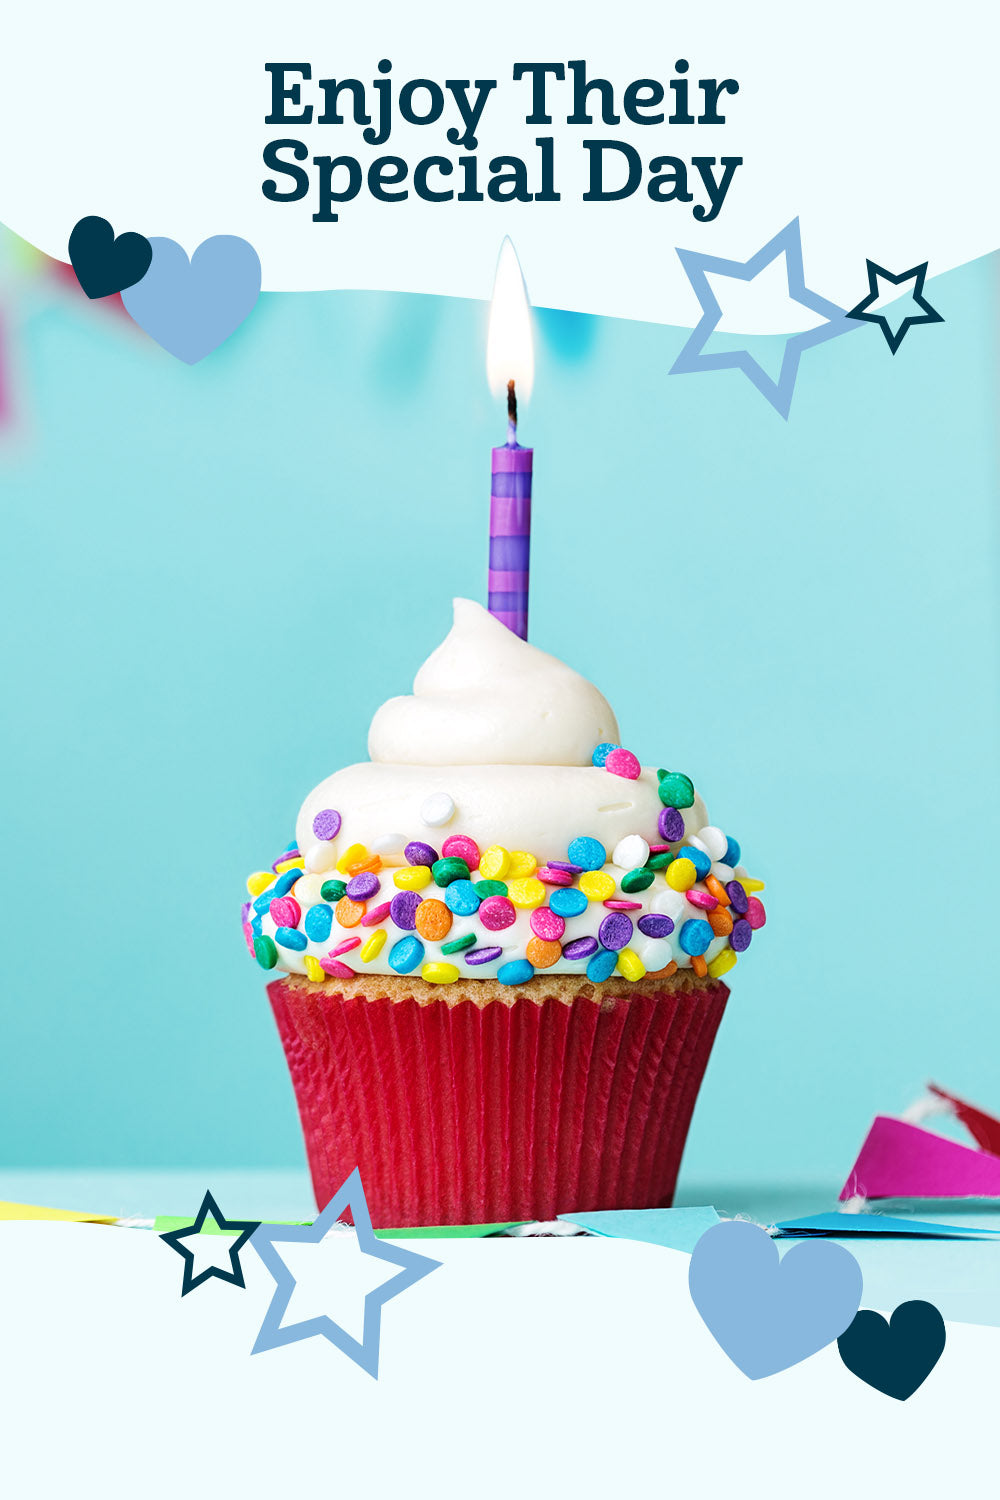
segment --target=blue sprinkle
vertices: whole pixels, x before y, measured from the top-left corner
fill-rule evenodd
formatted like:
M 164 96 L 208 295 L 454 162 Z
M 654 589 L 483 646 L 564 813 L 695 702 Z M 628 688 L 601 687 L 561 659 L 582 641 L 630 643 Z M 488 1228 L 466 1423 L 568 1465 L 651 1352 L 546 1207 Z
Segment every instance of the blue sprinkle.
M 592 754 L 592 763 L 595 767 L 602 768 L 605 766 L 608 755 L 614 750 L 622 747 L 610 742 L 601 742 L 594 750 Z
M 731 868 L 735 868 L 740 862 L 741 858 L 741 848 L 738 842 L 731 837 L 727 839 L 727 848 L 722 862 L 726 864 Z
M 454 881 L 445 888 L 445 905 L 456 915 L 469 916 L 474 914 L 481 904 L 481 900 L 471 880 L 461 878 Z
M 570 860 L 586 871 L 594 871 L 602 869 L 607 861 L 607 852 L 604 846 L 596 839 L 590 837 L 583 836 L 575 838 L 570 844 L 568 851 Z
M 525 983 L 533 977 L 535 971 L 531 963 L 526 960 L 512 960 L 500 966 L 496 976 L 499 982 L 506 985 L 515 985 Z
M 279 946 L 296 951 L 303 951 L 307 946 L 307 939 L 304 933 L 295 928 L 279 926 L 275 929 L 274 940 Z
M 279 877 L 268 893 L 269 900 L 281 897 L 287 894 L 298 880 L 302 878 L 303 871 L 297 868 L 287 871 Z
M 690 956 L 698 956 L 704 954 L 714 939 L 714 934 L 708 922 L 701 919 L 692 919 L 685 922 L 680 929 L 679 942 L 681 949 Z
M 586 976 L 591 982 L 598 983 L 606 981 L 615 971 L 618 957 L 617 953 L 606 949 L 600 949 L 587 963 Z
M 422 962 L 425 952 L 423 943 L 415 937 L 407 937 L 396 942 L 390 950 L 388 960 L 391 968 L 396 972 L 402 974 L 410 973 L 414 969 Z
M 285 847 L 285 852 L 295 851 L 296 856 L 299 852 L 297 839 L 293 838 L 291 842 Z
M 583 892 L 572 888 L 558 888 L 549 895 L 549 905 L 554 912 L 565 919 L 580 915 L 585 911 L 589 903 Z
M 251 923 L 251 929 L 255 936 L 262 936 L 262 921 L 260 916 L 256 914 Z
M 262 915 L 268 912 L 271 901 L 274 897 L 274 893 L 273 889 L 269 889 L 268 891 L 257 897 L 253 904 L 253 908 L 258 915 Z
M 331 907 L 323 902 L 310 907 L 305 916 L 303 925 L 308 938 L 317 943 L 325 942 L 329 937 L 331 931 L 333 915 Z
M 704 852 L 690 845 L 682 845 L 678 852 L 678 857 L 686 858 L 694 864 L 698 879 L 703 880 L 710 874 L 712 860 Z

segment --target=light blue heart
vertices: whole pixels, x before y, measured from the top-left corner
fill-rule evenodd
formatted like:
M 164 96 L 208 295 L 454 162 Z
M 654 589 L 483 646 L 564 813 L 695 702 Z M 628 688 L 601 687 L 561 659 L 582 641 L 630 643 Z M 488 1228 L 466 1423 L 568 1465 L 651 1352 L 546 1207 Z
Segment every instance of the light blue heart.
M 711 1228 L 701 1237 L 691 1256 L 689 1286 L 697 1311 L 725 1353 L 751 1380 L 769 1376 L 804 1360 L 838 1338 L 854 1320 L 862 1297 L 862 1274 L 857 1261 L 845 1248 L 829 1240 L 812 1240 L 799 1243 L 780 1259 L 776 1244 L 764 1230 L 744 1221 L 726 1221 Z
M 189 258 L 182 246 L 168 238 L 150 238 L 153 256 L 148 270 L 141 280 L 121 294 L 127 312 L 144 331 L 170 353 L 189 364 L 196 363 L 224 342 L 247 317 L 258 300 L 261 284 L 261 265 L 255 249 L 245 240 L 237 236 L 219 235 L 205 240 Z

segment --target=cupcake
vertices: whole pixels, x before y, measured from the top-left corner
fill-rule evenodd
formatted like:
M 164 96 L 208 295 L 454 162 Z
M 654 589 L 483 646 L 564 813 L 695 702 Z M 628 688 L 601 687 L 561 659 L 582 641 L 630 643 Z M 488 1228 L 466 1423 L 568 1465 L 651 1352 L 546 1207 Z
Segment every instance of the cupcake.
M 259 966 L 278 975 L 268 987 L 298 1105 L 319 1208 L 358 1166 L 374 1223 L 380 1227 L 548 1219 L 564 1211 L 669 1205 L 694 1104 L 729 991 L 724 981 L 765 920 L 760 881 L 748 877 L 737 841 L 711 822 L 686 773 L 646 768 L 620 742 L 616 718 L 601 692 L 570 668 L 517 637 L 474 602 L 456 600 L 453 629 L 416 675 L 413 696 L 394 698 L 377 710 L 369 731 L 369 761 L 335 772 L 305 798 L 292 841 L 270 868 L 250 875 L 243 919 L 245 939 Z

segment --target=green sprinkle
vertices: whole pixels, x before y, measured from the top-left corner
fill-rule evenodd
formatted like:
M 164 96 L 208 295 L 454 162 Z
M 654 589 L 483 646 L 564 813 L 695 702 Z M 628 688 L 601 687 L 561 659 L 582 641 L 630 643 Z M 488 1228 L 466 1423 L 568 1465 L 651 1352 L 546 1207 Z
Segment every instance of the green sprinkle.
M 321 889 L 322 900 L 334 902 L 339 901 L 346 893 L 346 883 L 336 879 L 330 879 L 323 882 Z
M 508 887 L 506 883 L 497 880 L 483 879 L 474 883 L 474 888 L 479 897 L 483 900 L 490 896 L 508 896 Z
M 674 855 L 668 851 L 664 851 L 650 856 L 646 863 L 645 869 L 655 871 L 662 871 L 672 862 Z
M 263 969 L 268 970 L 274 968 L 278 957 L 277 947 L 271 937 L 264 935 L 254 937 L 254 951 L 257 961 Z
M 454 940 L 442 945 L 440 950 L 443 955 L 448 955 L 460 952 L 476 944 L 477 938 L 475 933 L 469 933 L 462 937 Z
M 658 773 L 660 777 L 658 792 L 662 805 L 683 809 L 690 807 L 694 801 L 694 789 L 692 781 L 684 773 L 674 772 Z
M 622 891 L 629 894 L 645 890 L 652 884 L 654 877 L 653 872 L 645 868 L 637 868 L 628 872 L 621 878 L 620 885 Z
M 446 887 L 456 880 L 461 879 L 469 879 L 470 873 L 469 867 L 466 861 L 458 857 L 447 857 L 434 862 L 431 867 L 432 878 L 439 887 Z

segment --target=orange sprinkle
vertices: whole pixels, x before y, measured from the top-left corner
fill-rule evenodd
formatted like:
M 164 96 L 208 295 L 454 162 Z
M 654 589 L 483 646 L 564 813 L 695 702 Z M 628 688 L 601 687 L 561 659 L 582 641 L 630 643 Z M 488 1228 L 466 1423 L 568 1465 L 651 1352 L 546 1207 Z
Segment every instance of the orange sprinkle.
M 730 912 L 720 906 L 713 911 L 707 914 L 707 919 L 715 936 L 727 936 L 732 932 L 734 923 Z
M 335 917 L 340 926 L 347 928 L 351 928 L 360 924 L 366 912 L 366 903 L 354 901 L 345 895 L 338 902 L 335 908 Z
M 353 876 L 363 872 L 378 873 L 383 867 L 380 856 L 376 854 L 361 861 L 351 863 L 347 865 L 346 872 Z
M 691 966 L 695 974 L 699 977 L 706 977 L 708 970 L 708 966 L 704 956 L 698 955 L 691 958 Z
M 545 969 L 557 962 L 562 955 L 562 947 L 560 942 L 547 940 L 534 936 L 528 943 L 526 949 L 526 956 L 529 962 L 536 968 Z
M 665 967 L 656 971 L 648 971 L 646 977 L 649 978 L 667 978 L 672 976 L 677 971 L 678 965 L 673 961 Z
M 731 901 L 723 885 L 716 877 L 709 875 L 705 881 L 706 888 L 716 899 L 721 907 L 730 907 Z
M 451 911 L 443 902 L 435 899 L 429 899 L 421 902 L 416 911 L 415 920 L 416 929 L 420 936 L 433 941 L 438 941 L 444 938 L 451 928 L 453 919 Z

